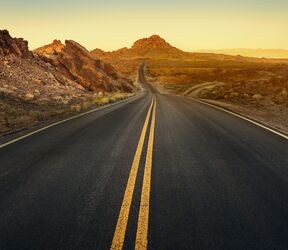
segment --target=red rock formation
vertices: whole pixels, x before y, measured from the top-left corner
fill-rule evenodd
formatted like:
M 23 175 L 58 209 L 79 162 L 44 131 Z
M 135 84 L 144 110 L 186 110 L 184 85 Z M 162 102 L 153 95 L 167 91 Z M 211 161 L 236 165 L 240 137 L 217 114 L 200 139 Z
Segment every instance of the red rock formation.
M 71 77 L 79 83 L 84 87 L 90 90 L 95 91 L 104 91 L 108 92 L 115 91 L 127 91 L 131 92 L 134 88 L 132 84 L 120 74 L 118 73 L 112 65 L 106 64 L 90 55 L 90 53 L 82 46 L 74 41 L 70 40 L 66 40 L 65 43 L 66 45 L 56 59 L 59 63 L 58 68 L 66 75 Z
M 71 40 L 66 40 L 64 46 L 59 40 L 54 40 L 53 43 L 49 44 L 34 50 L 34 52 L 42 57 L 46 61 L 52 64 L 59 71 L 67 77 L 77 82 L 87 89 L 94 91 L 103 91 L 107 92 L 116 91 L 126 91 L 130 92 L 134 90 L 133 85 L 119 73 L 115 69 L 112 65 L 106 64 L 94 57 L 82 46 L 76 42 Z M 97 53 L 101 53 L 100 49 Z
M 62 44 L 60 40 L 54 40 L 51 44 L 45 45 L 41 47 L 34 50 L 34 52 L 38 54 L 39 55 L 45 56 L 49 56 L 53 55 L 58 54 L 62 51 L 65 46 L 66 45 Z
M 22 38 L 12 38 L 7 30 L 0 30 L 0 56 L 4 56 L 8 55 L 13 54 L 17 56 L 25 58 L 26 57 L 32 56 L 32 53 L 29 51 L 28 46 L 28 42 Z
M 180 50 L 172 46 L 164 40 L 164 39 L 157 35 L 153 35 L 148 38 L 144 38 L 136 41 L 130 49 L 127 48 L 123 48 L 116 51 L 110 52 L 105 52 L 101 50 L 97 49 L 90 51 L 91 55 L 101 58 L 158 58 L 181 58 L 187 56 L 187 53 Z

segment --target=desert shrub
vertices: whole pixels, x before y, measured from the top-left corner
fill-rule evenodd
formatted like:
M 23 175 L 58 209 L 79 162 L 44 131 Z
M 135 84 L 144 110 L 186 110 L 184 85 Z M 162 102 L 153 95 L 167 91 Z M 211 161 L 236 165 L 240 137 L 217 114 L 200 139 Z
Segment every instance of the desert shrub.
M 104 105 L 109 103 L 110 101 L 109 97 L 107 96 L 99 96 L 93 99 L 93 104 L 100 105 Z
M 80 112 L 81 110 L 81 105 L 79 104 L 75 104 L 77 105 L 72 105 L 70 108 L 71 111 L 74 112 Z
M 103 96 L 102 98 L 101 96 L 100 103 L 100 104 L 105 105 L 103 104 L 108 104 L 110 101 L 109 97 L 105 96 Z
M 112 102 L 113 103 L 118 101 L 119 100 L 117 96 L 111 96 L 110 98 L 110 102 Z
M 117 102 L 117 101 L 125 99 L 125 94 L 123 93 L 113 93 L 110 98 L 111 102 Z
M 91 106 L 89 102 L 85 102 L 81 104 L 81 108 L 82 112 L 84 110 L 86 110 Z
M 106 93 L 105 95 L 99 96 L 99 95 L 95 97 L 94 98 L 92 101 L 93 104 L 96 105 L 104 105 L 109 103 L 113 103 L 124 99 L 130 97 L 134 95 L 135 94 L 129 93 L 116 92 L 112 93 Z
M 29 113 L 29 117 L 34 121 L 40 121 L 44 119 L 44 114 L 43 116 L 42 112 L 38 111 L 30 111 Z
M 55 111 L 47 111 L 47 116 L 52 117 L 58 116 L 66 112 L 62 110 L 57 110 Z

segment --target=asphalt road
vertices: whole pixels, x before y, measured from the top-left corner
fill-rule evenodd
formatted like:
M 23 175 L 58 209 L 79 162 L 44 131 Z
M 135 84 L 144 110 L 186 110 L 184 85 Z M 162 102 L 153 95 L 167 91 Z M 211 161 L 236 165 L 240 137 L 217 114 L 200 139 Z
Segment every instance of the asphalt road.
M 147 249 L 288 249 L 288 141 L 262 128 L 224 112 L 183 97 L 162 95 L 147 83 L 141 67 L 138 75 L 146 91 L 144 95 L 57 125 L 9 145 L 0 149 L 0 249 L 110 249 Z

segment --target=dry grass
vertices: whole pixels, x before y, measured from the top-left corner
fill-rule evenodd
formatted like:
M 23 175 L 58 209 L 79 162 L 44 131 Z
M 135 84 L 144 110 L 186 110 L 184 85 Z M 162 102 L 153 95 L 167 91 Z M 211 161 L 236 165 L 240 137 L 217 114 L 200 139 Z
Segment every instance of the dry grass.
M 0 136 L 6 134 L 24 129 L 52 119 L 58 119 L 62 117 L 66 117 L 73 114 L 81 112 L 100 106 L 106 105 L 110 103 L 114 103 L 129 97 L 134 94 L 126 93 L 116 92 L 114 93 L 106 93 L 96 96 L 84 99 L 72 105 L 57 105 L 59 106 L 44 104 L 46 105 L 33 105 L 28 103 L 24 104 L 20 99 L 13 100 L 7 99 L 0 100 Z
M 79 104 L 75 104 L 77 105 L 72 105 L 70 108 L 71 111 L 74 112 L 80 112 L 81 110 L 81 105 Z
M 113 103 L 127 98 L 133 95 L 134 94 L 119 92 L 116 92 L 112 93 L 107 93 L 101 96 L 98 96 L 93 99 L 93 104 L 96 105 L 100 105 L 98 106 L 105 105 L 111 103 Z
M 97 97 L 93 99 L 93 104 L 96 105 L 100 105 L 98 106 L 109 104 L 110 102 L 110 100 L 108 96 L 97 96 Z

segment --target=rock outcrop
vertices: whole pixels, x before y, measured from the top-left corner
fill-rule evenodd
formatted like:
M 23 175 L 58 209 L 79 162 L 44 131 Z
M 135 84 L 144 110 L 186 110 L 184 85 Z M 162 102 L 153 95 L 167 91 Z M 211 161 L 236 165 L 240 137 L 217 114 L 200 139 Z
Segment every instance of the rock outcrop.
M 94 57 L 82 46 L 76 42 L 71 40 L 66 40 L 64 45 L 59 41 L 55 40 L 52 44 L 44 46 L 33 51 L 43 57 L 46 61 L 50 63 L 60 72 L 70 79 L 80 84 L 85 88 L 91 91 L 98 92 L 107 92 L 118 91 L 133 92 L 134 90 L 133 84 L 119 73 L 116 70 L 112 65 L 105 63 Z
M 12 38 L 7 30 L 0 30 L 0 56 L 4 56 L 12 54 L 23 58 L 26 58 L 33 55 L 32 54 L 29 50 L 28 47 L 28 42 L 22 38 Z
M 60 42 L 62 41 L 55 39 L 51 44 L 45 45 L 41 47 L 34 50 L 35 53 L 39 55 L 45 56 L 49 56 L 53 55 L 58 54 L 64 49 L 65 45 Z
M 0 31 L 0 134 L 7 133 L 31 126 L 48 119 L 52 119 L 61 114 L 67 114 L 71 111 L 70 107 L 76 105 L 92 98 L 93 93 L 85 89 L 75 81 L 69 79 L 54 67 L 44 61 L 41 57 L 33 55 L 28 49 L 28 42 L 18 38 L 12 38 L 7 30 Z

